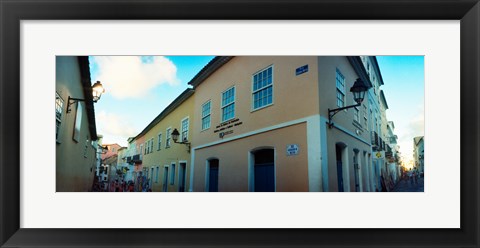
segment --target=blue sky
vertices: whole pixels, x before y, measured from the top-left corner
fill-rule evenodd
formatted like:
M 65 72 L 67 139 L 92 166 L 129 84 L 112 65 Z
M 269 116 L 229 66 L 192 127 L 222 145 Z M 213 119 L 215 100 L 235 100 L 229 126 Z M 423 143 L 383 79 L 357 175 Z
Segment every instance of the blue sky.
M 386 113 L 388 121 L 393 121 L 395 125 L 395 133 L 399 138 L 398 142 L 402 154 L 410 158 L 413 154 L 413 137 L 424 135 L 424 56 L 377 56 L 377 58 L 384 82 L 383 89 L 389 108 Z
M 95 113 L 98 133 L 104 136 L 103 144 L 116 143 L 122 146 L 127 146 L 127 138 L 138 134 L 169 104 L 182 92 L 188 87 L 188 83 L 214 56 L 174 56 L 159 57 L 145 56 L 141 57 L 131 56 L 117 56 L 105 57 L 90 57 L 91 78 L 93 82 L 98 80 L 102 82 L 106 91 L 95 105 Z
M 99 57 L 90 57 L 90 66 L 92 82 L 101 81 L 107 91 L 95 105 L 95 113 L 98 133 L 104 136 L 103 144 L 116 143 L 123 146 L 127 146 L 127 138 L 138 134 L 170 103 L 182 92 L 188 87 L 188 83 L 214 56 L 101 56 Z M 413 137 L 423 135 L 424 105 L 424 56 L 378 56 L 377 58 L 385 84 L 383 88 L 389 107 L 387 111 L 387 119 L 395 123 L 395 132 L 398 136 L 402 154 L 411 157 L 413 148 Z

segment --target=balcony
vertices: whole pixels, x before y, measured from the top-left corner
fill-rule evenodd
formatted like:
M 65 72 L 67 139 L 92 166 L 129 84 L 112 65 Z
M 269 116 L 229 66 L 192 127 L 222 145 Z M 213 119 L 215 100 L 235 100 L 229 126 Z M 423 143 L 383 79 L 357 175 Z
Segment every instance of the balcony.
M 371 143 L 374 150 L 378 149 L 379 145 L 379 139 L 378 135 L 375 131 L 371 131 Z
M 375 131 L 371 131 L 371 144 L 375 146 L 376 145 L 378 145 L 378 135 Z
M 135 163 L 142 163 L 142 156 L 139 154 L 135 155 L 132 157 L 132 162 Z

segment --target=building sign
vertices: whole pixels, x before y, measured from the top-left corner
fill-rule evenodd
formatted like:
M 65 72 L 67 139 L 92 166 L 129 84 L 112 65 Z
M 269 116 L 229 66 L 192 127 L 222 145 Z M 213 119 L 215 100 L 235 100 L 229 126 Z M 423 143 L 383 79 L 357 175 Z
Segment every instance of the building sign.
M 226 135 L 230 134 L 234 133 L 233 132 L 232 128 L 240 125 L 244 123 L 238 120 L 240 119 L 236 118 L 229 121 L 224 122 L 216 126 L 216 128 L 214 131 L 214 133 L 219 133 L 219 137 L 222 138 Z
M 288 156 L 298 155 L 299 149 L 298 145 L 296 144 L 289 144 L 286 149 L 287 155 Z
M 308 65 L 303 65 L 305 66 L 302 66 L 298 68 L 296 68 L 296 76 L 297 76 L 306 72 L 308 72 Z
M 377 153 L 376 151 L 375 157 L 380 159 L 381 158 L 385 158 L 385 153 L 382 151 L 378 151 Z

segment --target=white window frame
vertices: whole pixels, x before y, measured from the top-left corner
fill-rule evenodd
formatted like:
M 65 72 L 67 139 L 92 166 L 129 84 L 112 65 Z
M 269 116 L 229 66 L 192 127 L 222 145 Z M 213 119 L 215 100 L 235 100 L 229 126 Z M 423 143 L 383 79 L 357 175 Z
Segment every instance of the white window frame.
M 152 136 L 150 146 L 150 153 L 153 153 L 154 148 L 153 150 L 154 144 L 153 146 L 154 142 L 154 138 Z
M 345 95 L 346 95 L 345 90 L 346 85 L 345 84 L 345 77 L 342 73 L 337 67 L 336 69 L 335 79 L 336 91 L 336 103 L 337 107 L 345 107 L 346 106 L 346 102 Z M 338 76 L 341 76 L 343 82 L 341 82 L 343 85 L 343 89 L 339 88 L 338 81 L 339 83 Z M 337 98 L 340 92 L 342 95 L 342 99 Z M 339 100 L 343 101 L 343 105 L 341 106 L 339 104 Z
M 229 88 L 221 93 L 221 100 L 220 98 L 221 106 L 221 117 L 222 123 L 233 119 L 235 118 L 235 107 L 236 91 L 235 86 L 233 86 Z M 224 105 L 223 104 L 223 95 L 227 92 L 231 90 L 232 88 L 233 90 L 233 101 Z M 223 119 L 224 117 L 224 109 L 230 106 L 231 105 L 233 105 L 233 115 L 231 118 L 227 119 Z
M 62 121 L 64 114 L 63 115 L 64 110 L 65 102 L 61 96 L 56 91 L 55 111 L 56 109 L 56 139 L 57 143 L 61 143 L 59 142 L 60 134 L 60 130 L 62 125 Z M 58 100 L 61 104 L 61 106 L 59 106 L 59 113 L 57 110 L 57 102 Z M 58 117 L 57 113 L 61 114 Z M 57 124 L 58 121 L 58 126 Z
M 189 131 L 189 127 L 190 123 L 189 120 L 189 116 L 188 116 L 184 118 L 183 118 L 180 123 L 180 142 L 186 142 L 188 141 Z M 184 121 L 187 121 L 187 127 L 185 131 L 183 125 Z M 184 137 L 184 133 L 186 132 L 186 137 Z
M 269 66 L 257 72 L 252 75 L 252 85 L 251 83 L 252 97 L 251 110 L 252 112 L 260 109 L 265 108 L 274 104 L 274 67 L 273 65 L 269 65 Z M 271 68 L 271 76 L 272 80 L 271 84 L 265 86 L 256 90 L 254 90 L 255 76 L 269 69 Z M 271 87 L 272 89 L 272 100 L 271 102 L 261 106 L 255 108 L 255 100 L 254 95 L 259 92 L 262 91 L 267 90 Z
M 158 144 L 157 151 L 161 150 L 162 137 L 162 133 L 159 133 L 157 136 L 158 139 L 157 146 Z
M 165 148 L 170 148 L 171 144 L 171 136 L 172 128 L 170 127 L 169 126 L 166 130 L 166 137 Z
M 202 103 L 201 112 L 202 117 L 201 120 L 201 131 L 209 129 L 211 126 L 211 100 L 208 100 L 208 101 L 203 104 Z M 204 115 L 204 107 L 208 104 L 209 104 L 209 108 L 208 113 L 205 113 Z M 205 127 L 204 129 L 204 120 L 207 118 L 209 118 L 208 123 L 208 127 Z

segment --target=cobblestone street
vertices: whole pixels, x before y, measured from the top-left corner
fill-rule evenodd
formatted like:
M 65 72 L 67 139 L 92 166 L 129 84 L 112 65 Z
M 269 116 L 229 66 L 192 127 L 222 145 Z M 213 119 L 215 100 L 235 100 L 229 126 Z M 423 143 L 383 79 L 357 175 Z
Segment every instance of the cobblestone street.
M 416 183 L 413 182 L 408 179 L 401 180 L 394 188 L 392 191 L 393 192 L 424 192 L 424 179 L 423 177 L 419 179 L 418 179 Z

